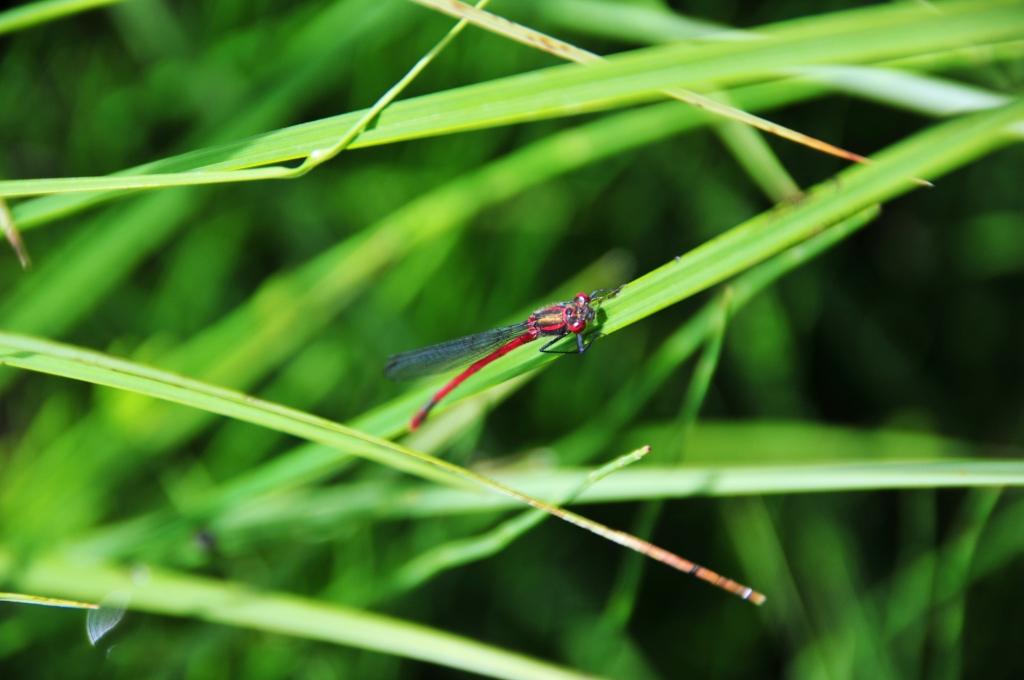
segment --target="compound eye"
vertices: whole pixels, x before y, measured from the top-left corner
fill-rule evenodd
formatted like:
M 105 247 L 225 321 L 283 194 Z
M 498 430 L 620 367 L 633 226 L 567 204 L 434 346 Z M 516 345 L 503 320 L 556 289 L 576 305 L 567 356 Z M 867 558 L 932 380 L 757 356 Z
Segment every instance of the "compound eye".
M 584 292 L 579 292 L 575 297 L 575 302 L 578 304 L 588 304 L 590 301 L 590 296 Z
M 574 333 L 578 333 L 585 329 L 586 323 L 584 320 L 573 317 L 569 322 L 567 326 L 569 331 Z

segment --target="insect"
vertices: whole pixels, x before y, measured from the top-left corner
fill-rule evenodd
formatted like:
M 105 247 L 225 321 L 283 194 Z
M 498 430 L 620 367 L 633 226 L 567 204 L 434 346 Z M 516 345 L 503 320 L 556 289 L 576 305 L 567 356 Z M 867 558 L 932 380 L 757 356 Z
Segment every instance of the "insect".
M 415 413 L 409 424 L 410 430 L 416 430 L 440 401 L 469 377 L 494 361 L 521 346 L 541 338 L 549 339 L 538 351 L 549 353 L 585 353 L 594 337 L 587 341 L 582 336 L 596 316 L 595 305 L 618 293 L 619 288 L 612 291 L 579 292 L 569 301 L 557 303 L 536 310 L 520 323 L 493 329 L 419 349 L 398 354 L 389 358 L 385 371 L 389 378 L 397 380 L 410 379 L 443 372 L 469 361 L 474 361 L 435 393 L 427 403 Z M 575 334 L 576 346 L 574 350 L 549 350 L 556 342 L 570 334 Z

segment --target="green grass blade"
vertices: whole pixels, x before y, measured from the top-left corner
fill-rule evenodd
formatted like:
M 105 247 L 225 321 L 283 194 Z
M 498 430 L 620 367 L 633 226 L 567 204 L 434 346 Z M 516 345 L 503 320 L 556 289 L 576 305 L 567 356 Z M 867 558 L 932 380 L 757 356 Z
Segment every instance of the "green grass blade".
M 40 339 L 0 332 L 0 364 L 121 389 L 246 421 L 340 449 L 407 472 L 445 483 L 453 483 L 458 476 L 457 467 L 432 457 L 407 451 L 390 442 L 374 438 L 330 421 L 236 392 L 97 353 Z
M 896 157 L 890 161 L 888 155 L 879 158 L 879 162 L 867 168 L 851 168 L 843 181 L 844 192 L 835 195 L 831 186 L 820 188 L 799 205 L 760 217 L 737 229 L 748 238 L 770 233 L 764 223 L 777 215 L 786 222 L 800 224 L 803 234 L 809 235 L 828 222 L 820 214 L 820 208 L 835 209 L 834 213 L 853 212 L 864 206 L 865 197 L 847 193 L 846 189 L 867 186 L 872 188 L 871 199 L 894 195 L 909 188 L 904 179 L 909 175 L 898 168 L 909 158 L 915 160 L 920 168 L 926 163 L 937 168 L 943 163 L 964 162 L 969 156 L 979 154 L 1002 139 L 1000 131 L 1021 115 L 1019 103 L 1015 108 L 980 114 L 975 118 L 949 122 L 902 144 L 890 154 Z M 382 412 L 367 416 L 376 423 L 370 430 L 380 434 L 398 431 L 414 405 L 420 402 L 435 388 L 428 387 L 399 399 Z M 280 463 L 298 471 L 304 480 L 312 475 L 323 474 L 339 461 L 337 453 L 325 449 L 307 448 Z M 474 376 L 460 390 L 466 396 L 511 375 L 521 373 L 539 363 L 536 357 L 521 354 L 501 360 L 510 368 L 490 376 L 490 381 L 480 380 L 489 376 Z M 664 283 L 678 281 L 679 273 L 686 273 L 680 262 L 675 262 L 656 272 Z M 661 297 L 658 306 L 685 297 L 677 292 Z M 628 287 L 620 297 L 629 300 Z M 646 304 L 641 308 L 650 313 L 653 307 Z M 639 318 L 643 315 L 634 311 L 632 317 Z M 890 163 L 898 164 L 895 169 L 888 167 Z M 620 299 L 608 302 L 609 308 Z M 769 270 L 764 270 L 770 281 Z
M 162 365 L 213 383 L 247 389 L 288 359 L 363 293 L 382 271 L 429 240 L 465 228 L 479 212 L 554 177 L 689 128 L 698 118 L 676 116 L 676 107 L 664 106 L 627 112 L 546 137 L 414 199 L 367 229 L 356 238 L 345 240 L 293 271 L 267 280 L 248 300 L 161 359 Z M 29 294 L 1 306 L 14 330 L 54 330 L 67 320 L 58 312 L 69 307 L 52 303 L 45 294 L 63 296 L 69 290 L 84 290 L 74 309 L 97 294 L 110 271 L 117 271 L 114 261 L 137 241 L 125 238 L 124 229 L 147 243 L 153 231 L 133 230 L 128 217 L 140 217 L 141 212 L 183 197 L 178 191 L 146 198 L 117 222 L 116 239 L 94 259 L 76 258 L 77 243 L 68 248 L 67 257 L 44 265 L 53 275 L 39 292 L 35 280 L 26 283 Z M 137 449 L 136 442 L 145 441 L 145 451 L 158 455 L 182 444 L 209 420 L 208 413 L 183 413 L 166 405 L 149 402 L 131 403 L 127 396 L 110 402 L 81 424 L 81 429 L 99 429 L 112 420 L 124 424 L 131 437 L 106 439 L 107 459 L 117 458 L 117 451 Z M 375 417 L 359 419 L 357 429 L 382 436 L 398 432 L 412 409 L 405 400 L 392 407 L 383 421 Z M 338 466 L 345 457 L 334 449 L 316 452 L 318 459 Z M 94 470 L 96 485 L 119 478 L 106 466 Z M 174 225 L 175 211 L 156 210 L 157 225 Z
M 238 627 L 323 641 L 421 660 L 494 677 L 564 680 L 586 677 L 576 672 L 460 636 L 395 618 L 283 593 L 263 592 L 235 583 L 181 574 L 171 571 L 146 567 L 144 572 L 101 564 L 70 562 L 56 558 L 41 558 L 15 569 L 12 555 L 0 548 L 0 573 L 9 575 L 25 591 L 56 593 L 98 601 L 113 592 L 125 594 L 132 609 L 171 616 L 188 617 Z
M 380 506 L 397 503 L 399 517 L 409 509 L 399 501 L 406 488 L 387 484 L 353 482 L 317 492 L 295 488 L 323 479 L 328 474 L 336 475 L 352 458 L 327 447 L 309 444 L 279 456 L 220 485 L 191 506 L 171 512 L 162 511 L 103 528 L 75 542 L 75 550 L 95 558 L 106 559 L 144 553 L 149 544 L 187 541 L 195 523 L 209 525 L 214 532 L 227 536 L 258 530 L 266 534 L 273 525 L 287 532 L 300 525 L 311 526 L 311 518 L 320 518 L 329 526 L 337 526 L 348 518 L 378 512 Z M 990 450 L 962 442 L 911 432 L 880 430 L 868 431 L 800 422 L 701 422 L 693 432 L 689 457 L 691 464 L 709 470 L 757 465 L 759 470 L 775 464 L 839 464 L 861 460 L 867 452 L 875 463 L 919 461 L 932 462 L 939 458 L 964 458 L 971 455 L 1002 457 L 1017 455 L 1018 451 Z M 638 435 L 656 441 L 669 438 L 665 434 L 649 427 Z
M 701 46 L 673 45 L 638 50 L 591 66 L 561 66 L 398 102 L 382 113 L 376 126 L 353 142 L 352 148 L 594 111 L 652 99 L 659 90 L 672 87 L 727 87 L 775 77 L 781 70 L 822 63 L 868 63 L 970 45 L 986 44 L 1016 37 L 1024 30 L 1024 19 L 1011 2 L 990 0 L 983 2 L 946 4 L 941 14 L 917 9 L 882 7 L 815 17 L 810 28 L 804 20 L 761 29 L 768 39 Z M 0 181 L 0 196 L 22 196 L 58 192 L 95 192 L 101 189 L 122 189 L 137 181 L 152 188 L 152 178 L 143 175 L 171 173 L 166 186 L 197 182 L 202 173 L 240 170 L 306 157 L 315 150 L 334 145 L 367 112 L 359 111 L 288 128 L 236 143 L 148 163 L 109 177 Z M 14 205 L 14 215 L 22 229 L 31 228 L 57 214 L 65 214 L 97 199 L 95 196 Z M 279 171 L 263 169 L 258 176 Z
M 729 277 L 762 259 L 803 240 L 851 214 L 904 193 L 910 189 L 906 177 L 919 176 L 936 177 L 1008 141 L 1008 127 L 1024 119 L 1024 99 L 992 112 L 968 116 L 933 128 L 908 139 L 876 155 L 876 166 L 855 167 L 841 173 L 834 184 L 819 185 L 799 204 L 763 214 L 710 241 L 670 263 L 629 284 L 618 297 L 606 304 L 609 321 L 603 330 L 610 333 Z M 619 307 L 628 307 L 628 312 L 620 312 Z
M 698 349 L 701 343 L 713 329 L 715 322 L 715 304 L 707 303 L 662 342 L 660 347 L 647 361 L 646 370 L 634 377 L 615 394 L 589 426 L 575 431 L 553 444 L 565 463 L 577 463 L 587 459 L 587 454 L 603 442 L 611 440 L 617 431 L 628 423 L 672 373 Z M 818 256 L 877 217 L 879 209 L 869 208 L 750 270 L 728 283 L 731 292 L 730 311 L 735 313 L 742 309 L 752 298 L 786 274 Z
M 521 493 L 481 474 L 429 455 L 411 450 L 312 415 L 239 393 L 85 350 L 34 338 L 0 332 L 0 365 L 7 365 L 129 391 L 246 421 L 336 448 L 405 472 L 443 483 L 464 486 L 473 484 L 507 496 L 661 562 L 741 596 L 755 604 L 762 604 L 763 596 L 710 570 L 632 536 Z
M 0 12 L 0 35 L 26 29 L 40 24 L 59 19 L 81 12 L 123 2 L 123 0 L 37 0 L 33 2 L 27 2 L 19 6 Z
M 206 198 L 201 193 L 172 191 L 144 197 L 102 213 L 77 227 L 76 233 L 57 249 L 50 252 L 40 266 L 0 302 L 0 323 L 6 330 L 53 337 L 66 334 L 117 287 L 139 262 L 166 243 L 178 231 L 199 221 L 194 218 Z M 325 88 L 339 72 L 337 58 L 363 32 L 381 31 L 386 27 L 401 29 L 401 14 L 393 8 L 362 0 L 342 1 L 312 15 L 301 24 L 295 35 L 301 46 L 281 54 L 280 70 L 249 84 L 239 97 L 246 110 L 227 121 L 214 133 L 196 132 L 195 139 L 227 139 L 278 123 L 319 92 L 310 82 Z M 327 48 L 315 50 L 306 44 L 319 44 L 329 34 L 331 42 Z M 0 392 L 7 385 L 12 373 L 4 370 L 0 376 Z M 259 30 L 245 36 L 246 41 L 265 39 Z M 215 63 L 200 63 L 197 70 L 215 69 Z M 250 104 L 258 95 L 259 105 Z M 207 228 L 221 228 L 216 223 Z
M 503 522 L 493 529 L 481 535 L 457 539 L 435 547 L 405 563 L 396 573 L 391 587 L 394 592 L 415 588 L 444 571 L 495 555 L 550 516 L 538 509 L 531 509 Z M 604 478 L 641 459 L 651 450 L 648 446 L 619 457 L 589 473 L 578 486 L 568 494 L 552 501 L 558 505 L 568 505 L 594 484 Z
M 608 319 L 599 328 L 603 333 L 610 334 L 731 277 L 871 206 L 907 192 L 911 187 L 907 177 L 921 176 L 938 177 L 950 170 L 1010 141 L 1007 128 L 1024 120 L 1024 100 L 996 110 L 972 115 L 936 126 L 877 154 L 872 165 L 849 168 L 838 175 L 836 180 L 817 186 L 798 204 L 763 213 L 624 286 L 619 295 L 602 304 Z M 459 389 L 463 397 L 553 360 L 549 354 L 514 353 L 468 379 Z M 419 391 L 418 399 L 425 399 L 435 386 Z
M 579 500 L 581 504 L 622 502 L 646 499 L 806 493 L 892 489 L 993 487 L 997 486 L 1018 487 L 1024 485 L 1024 462 L 1013 459 L 968 459 L 957 459 L 900 461 L 867 459 L 825 462 L 733 465 L 695 464 L 672 467 L 644 465 L 622 471 L 602 484 L 589 489 Z M 462 491 L 435 487 L 416 490 L 414 502 L 401 500 L 408 489 L 396 489 L 381 515 L 394 518 L 429 517 L 507 509 L 516 506 L 513 502 L 497 496 L 483 496 Z M 538 497 L 558 497 L 569 492 L 585 478 L 587 470 L 557 468 L 534 472 L 505 472 L 497 475 L 502 481 Z M 321 500 L 328 506 L 341 500 L 335 496 L 325 495 Z M 313 505 L 302 509 L 293 509 L 298 514 L 311 512 Z
M 697 360 L 684 394 L 679 414 L 671 426 L 673 430 L 667 452 L 662 453 L 659 460 L 677 465 L 684 457 L 689 447 L 691 436 L 715 373 L 718 367 L 730 312 L 731 294 L 727 288 L 706 306 L 712 309 L 710 327 L 705 335 L 704 348 Z M 644 565 L 633 555 L 627 555 L 620 566 L 613 589 L 606 602 L 602 628 L 620 633 L 625 629 L 634 609 Z M 661 500 L 647 503 L 641 510 L 640 521 L 643 531 L 637 535 L 647 538 L 653 534 L 664 506 Z M 609 635 L 608 643 L 613 642 Z

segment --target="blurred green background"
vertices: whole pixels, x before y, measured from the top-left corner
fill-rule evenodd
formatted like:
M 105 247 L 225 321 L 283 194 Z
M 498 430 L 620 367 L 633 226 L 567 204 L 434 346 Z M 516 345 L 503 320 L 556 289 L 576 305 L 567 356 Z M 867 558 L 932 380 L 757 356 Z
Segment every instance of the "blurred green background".
M 99 563 L 142 564 L 395 616 L 584 673 L 619 677 L 1011 677 L 1024 670 L 1013 603 L 1024 564 L 1024 500 L 1012 488 L 922 489 L 769 494 L 681 491 L 655 509 L 643 491 L 618 490 L 619 502 L 579 506 L 586 516 L 628 530 L 767 592 L 762 610 L 560 522 L 548 521 L 494 555 L 417 580 L 407 568 L 437 545 L 484 533 L 512 515 L 429 507 L 431 485 L 366 462 L 329 463 L 303 477 L 271 466 L 303 443 L 279 432 L 101 387 L 0 368 L 0 590 L 29 590 L 19 572 L 58 548 Z M 531 309 L 575 292 L 627 282 L 788 198 L 762 190 L 753 177 L 784 177 L 766 161 L 749 170 L 744 133 L 703 126 L 675 134 L 667 114 L 609 124 L 607 148 L 576 167 L 545 139 L 625 114 L 612 110 L 350 150 L 301 179 L 152 190 L 32 222 L 29 199 L 11 202 L 36 266 L 24 273 L 9 251 L 0 266 L 0 328 L 79 345 L 229 387 L 372 431 L 370 411 L 411 389 L 381 376 L 387 355 L 515 320 Z M 1024 203 L 1021 148 L 1008 145 L 889 203 L 867 227 L 753 297 L 702 355 L 710 383 L 704 395 L 687 354 L 663 357 L 665 342 L 717 293 L 696 295 L 602 340 L 584 357 L 567 357 L 505 387 L 490 413 L 456 408 L 409 444 L 463 465 L 542 478 L 559 465 L 593 467 L 648 442 L 655 448 L 643 465 L 760 466 L 784 477 L 789 465 L 880 465 L 909 460 L 1019 458 L 1024 431 Z M 405 1 L 175 3 L 135 0 L 0 34 L 0 173 L 5 179 L 92 176 L 369 106 L 444 34 L 453 21 Z M 5 677 L 446 677 L 462 671 L 242 624 L 225 626 L 198 609 L 174 617 L 132 609 L 112 633 L 90 647 L 83 612 L 0 603 L 0 667 Z M 496 0 L 490 9 L 603 55 L 716 33 L 856 7 L 853 2 L 661 2 L 657 0 Z M 869 155 L 936 123 L 897 95 L 956 111 L 956 91 L 941 90 L 939 80 L 1013 99 L 1024 81 L 1021 35 L 1001 49 L 987 44 L 950 57 L 918 93 L 837 91 L 764 114 L 789 127 Z M 556 59 L 471 26 L 402 94 L 403 99 L 553 66 Z M 827 180 L 845 163 L 775 138 L 769 148 L 802 188 Z M 397 407 L 409 416 L 423 392 Z M 623 471 L 595 484 L 612 490 Z

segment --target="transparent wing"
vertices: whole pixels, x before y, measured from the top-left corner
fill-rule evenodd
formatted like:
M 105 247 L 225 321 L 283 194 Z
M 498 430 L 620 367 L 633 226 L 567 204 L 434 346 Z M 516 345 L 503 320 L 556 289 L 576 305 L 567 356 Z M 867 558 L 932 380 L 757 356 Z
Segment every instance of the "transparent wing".
M 520 323 L 486 331 L 422 348 L 394 355 L 389 358 L 385 371 L 387 377 L 393 380 L 406 380 L 444 372 L 469 363 L 495 350 L 526 331 L 526 323 Z

